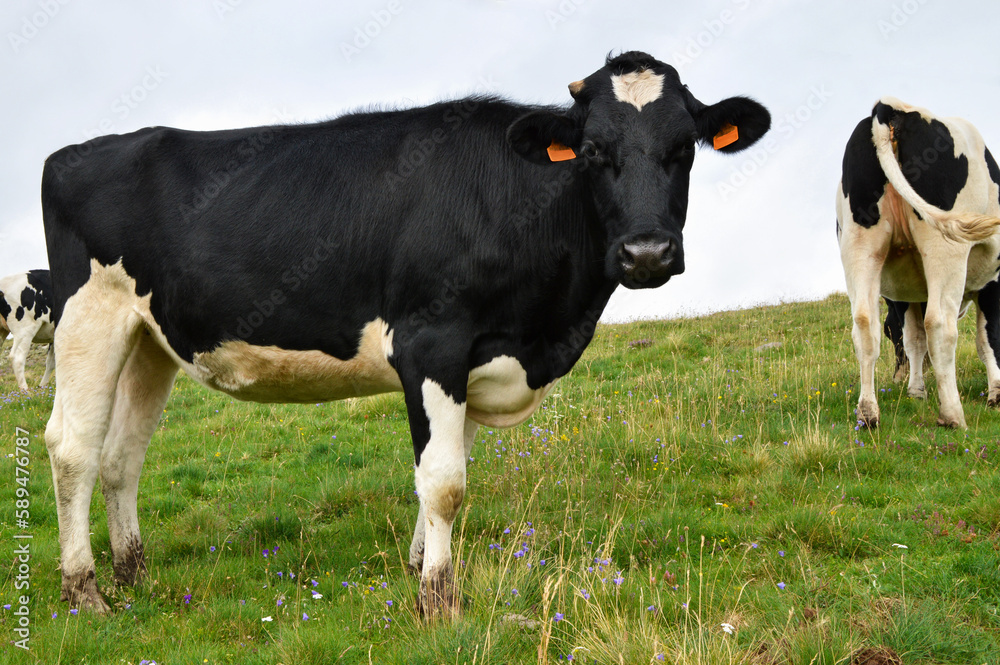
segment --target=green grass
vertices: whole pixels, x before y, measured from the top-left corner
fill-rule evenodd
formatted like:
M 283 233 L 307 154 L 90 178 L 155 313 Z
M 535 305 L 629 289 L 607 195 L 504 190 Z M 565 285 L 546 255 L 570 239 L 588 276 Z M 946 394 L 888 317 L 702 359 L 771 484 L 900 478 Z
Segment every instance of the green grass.
M 884 647 L 911 663 L 1000 663 L 1000 413 L 985 407 L 986 375 L 975 353 L 972 316 L 961 321 L 957 369 L 969 430 L 940 430 L 932 370 L 927 401 L 912 400 L 891 379 L 892 352 L 884 341 L 877 375 L 883 422 L 877 431 L 855 430 L 857 366 L 851 342 L 847 298 L 837 295 L 821 302 L 783 305 L 689 319 L 601 327 L 583 359 L 528 423 L 508 431 L 481 428 L 469 467 L 468 491 L 453 541 L 464 608 L 460 621 L 426 625 L 414 609 L 418 582 L 405 568 L 415 512 L 412 449 L 401 395 L 307 406 L 242 404 L 180 376 L 146 459 L 138 501 L 150 576 L 136 588 L 113 588 L 103 497 L 95 491 L 91 524 L 99 582 L 116 611 L 110 618 L 71 614 L 59 600 L 58 540 L 50 472 L 42 436 L 53 398 L 47 389 L 19 396 L 5 361 L 0 380 L 0 475 L 7 479 L 0 503 L 0 551 L 9 563 L 0 579 L 0 603 L 17 604 L 15 545 L 15 426 L 30 431 L 31 652 L 13 648 L 14 610 L 0 610 L 0 661 L 16 663 L 408 663 L 559 663 L 572 653 L 575 662 L 848 664 L 862 648 Z

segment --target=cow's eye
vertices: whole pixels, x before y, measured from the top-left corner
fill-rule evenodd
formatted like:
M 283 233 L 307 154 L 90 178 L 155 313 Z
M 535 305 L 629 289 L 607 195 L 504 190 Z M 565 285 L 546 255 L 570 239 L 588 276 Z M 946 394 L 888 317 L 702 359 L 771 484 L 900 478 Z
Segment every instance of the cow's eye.
M 602 146 L 596 142 L 589 140 L 583 142 L 580 149 L 581 153 L 586 159 L 593 160 L 599 159 L 602 155 Z
M 694 155 L 695 149 L 694 144 L 689 144 L 675 150 L 669 154 L 664 164 L 665 168 L 674 164 L 678 164 L 690 162 Z

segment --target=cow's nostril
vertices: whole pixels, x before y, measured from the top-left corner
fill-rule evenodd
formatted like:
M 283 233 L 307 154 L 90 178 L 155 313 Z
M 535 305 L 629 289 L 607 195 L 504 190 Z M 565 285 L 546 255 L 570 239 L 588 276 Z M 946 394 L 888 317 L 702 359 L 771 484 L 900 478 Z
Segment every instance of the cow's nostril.
M 636 264 L 637 246 L 623 245 L 619 251 L 619 258 L 624 268 L 629 269 L 633 268 Z

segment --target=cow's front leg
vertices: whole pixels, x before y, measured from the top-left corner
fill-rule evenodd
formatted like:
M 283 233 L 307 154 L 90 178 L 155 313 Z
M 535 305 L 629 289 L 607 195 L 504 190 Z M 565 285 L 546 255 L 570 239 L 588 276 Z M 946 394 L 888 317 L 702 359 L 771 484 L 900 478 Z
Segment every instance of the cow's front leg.
M 421 574 L 423 565 L 425 548 L 425 518 L 423 504 L 421 500 L 410 549 L 409 562 L 410 569 L 417 575 Z M 479 424 L 466 418 L 464 436 L 464 455 L 466 460 L 470 458 L 472 446 Z
M 997 362 L 1000 357 L 1000 281 L 995 281 L 990 283 L 980 291 L 977 297 L 977 353 L 987 369 L 988 389 L 987 404 L 992 407 L 1000 406 L 1000 367 Z
M 466 486 L 466 462 L 464 436 L 466 429 L 465 383 L 446 387 L 431 378 L 424 378 L 417 387 L 406 386 L 406 399 L 416 459 L 415 483 L 420 502 L 424 535 L 420 590 L 418 604 L 427 617 L 441 615 L 453 617 L 458 615 L 459 603 L 454 587 L 454 571 L 451 553 L 452 526 L 463 502 Z M 415 540 L 419 533 L 419 526 L 415 532 Z

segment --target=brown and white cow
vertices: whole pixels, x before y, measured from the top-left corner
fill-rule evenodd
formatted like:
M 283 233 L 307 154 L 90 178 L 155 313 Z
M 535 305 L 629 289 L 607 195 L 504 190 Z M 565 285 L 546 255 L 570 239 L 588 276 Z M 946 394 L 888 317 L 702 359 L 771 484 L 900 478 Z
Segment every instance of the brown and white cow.
M 862 371 L 857 415 L 859 422 L 872 428 L 878 424 L 879 413 L 874 384 L 874 368 L 880 345 L 879 294 L 897 303 L 926 303 L 926 307 L 907 308 L 904 345 L 912 363 L 922 361 L 925 349 L 936 372 L 940 408 L 939 425 L 965 428 L 966 422 L 954 375 L 958 315 L 971 301 L 977 304 L 979 333 L 976 338 L 979 354 L 987 366 L 990 406 L 1000 401 L 1000 336 L 996 331 L 998 298 L 995 286 L 1000 264 L 1000 170 L 976 128 L 961 118 L 939 118 L 928 111 L 885 96 L 875 106 L 870 117 L 860 121 L 848 143 L 837 198 L 838 234 L 853 318 L 853 340 Z M 913 370 L 922 377 L 919 365 L 911 368 L 910 395 L 923 396 L 923 380 L 913 381 Z

